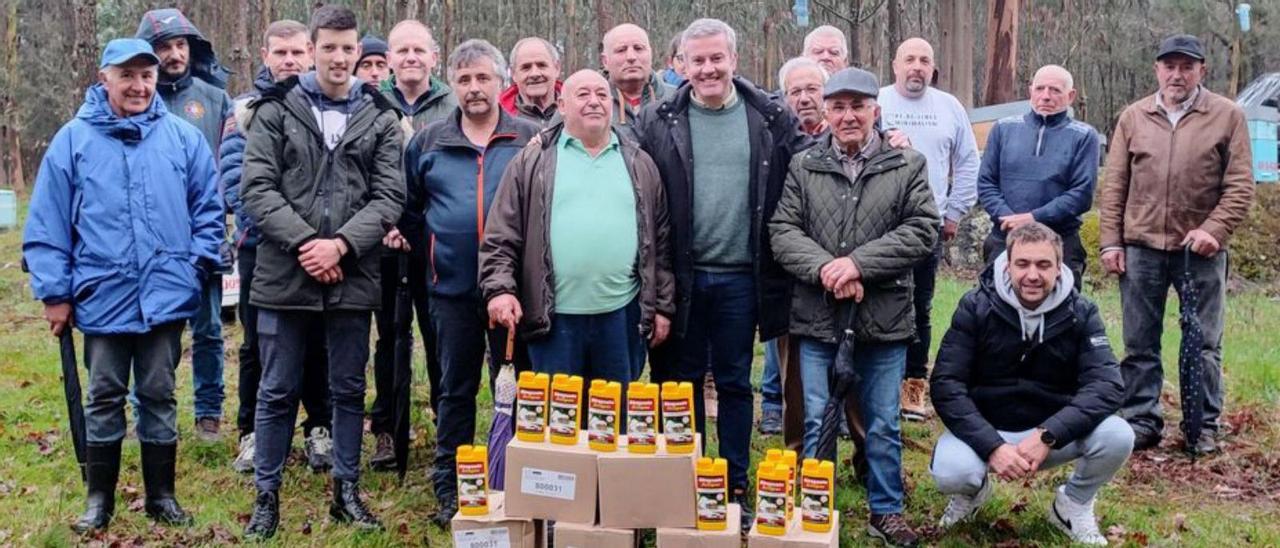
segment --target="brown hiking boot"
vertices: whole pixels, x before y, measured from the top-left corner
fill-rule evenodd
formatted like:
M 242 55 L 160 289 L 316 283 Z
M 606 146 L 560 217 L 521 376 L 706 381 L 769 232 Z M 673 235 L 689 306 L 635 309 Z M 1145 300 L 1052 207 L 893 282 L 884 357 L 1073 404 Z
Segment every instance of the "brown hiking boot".
M 919 542 L 919 537 L 900 514 L 874 515 L 870 517 L 868 532 L 870 536 L 882 540 L 890 546 L 907 547 L 917 546 Z
M 900 402 L 901 414 L 903 418 L 909 421 L 920 422 L 927 421 L 932 414 L 928 404 L 928 385 L 926 379 L 918 379 L 910 378 L 904 380 L 901 386 Z
M 395 463 L 395 449 L 393 437 L 388 433 L 378 433 L 376 437 L 375 451 L 369 460 L 369 466 L 376 470 L 383 470 L 390 469 Z
M 220 419 L 211 417 L 198 418 L 195 423 L 195 431 L 197 439 L 204 443 L 215 443 L 221 441 L 220 428 Z

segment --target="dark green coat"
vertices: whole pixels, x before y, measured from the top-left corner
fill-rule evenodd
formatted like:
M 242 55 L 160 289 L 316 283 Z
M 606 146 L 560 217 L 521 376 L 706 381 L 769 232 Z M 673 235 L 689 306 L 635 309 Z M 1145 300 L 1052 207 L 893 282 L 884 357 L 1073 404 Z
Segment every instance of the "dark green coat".
M 242 193 L 245 210 L 255 219 L 264 239 L 259 246 L 250 303 L 274 310 L 376 310 L 380 304 L 379 266 L 381 239 L 399 218 L 405 199 L 400 112 L 370 85 L 354 90 L 352 100 L 359 102 L 350 115 L 342 140 L 331 152 L 325 145 L 311 109 L 311 99 L 295 76 L 271 89 L 252 105 L 256 112 L 248 131 L 242 174 Z M 310 239 L 342 237 L 351 249 L 340 262 L 345 280 L 333 285 L 322 285 L 307 274 L 298 261 L 298 248 Z
M 832 148 L 832 138 L 828 136 L 792 159 L 781 197 L 769 226 L 771 245 L 777 262 L 796 279 L 791 306 L 790 334 L 837 342 L 836 299 L 822 287 L 819 272 L 824 265 L 840 256 L 850 256 L 861 272 L 865 295 L 858 307 L 855 329 L 857 340 L 876 342 L 909 342 L 914 336 L 912 297 L 912 268 L 932 251 L 938 237 L 939 215 L 928 183 L 924 157 L 911 149 L 892 149 L 882 140 L 881 149 L 866 161 L 856 181 L 850 181 Z

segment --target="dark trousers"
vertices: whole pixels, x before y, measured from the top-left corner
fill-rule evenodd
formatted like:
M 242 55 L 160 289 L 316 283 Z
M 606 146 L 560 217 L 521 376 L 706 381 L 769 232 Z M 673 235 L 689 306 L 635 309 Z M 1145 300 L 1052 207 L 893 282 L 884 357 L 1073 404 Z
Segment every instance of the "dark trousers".
M 137 401 L 138 438 L 142 443 L 168 445 L 177 443 L 177 407 L 175 395 L 175 371 L 182 353 L 180 345 L 184 322 L 170 322 L 141 334 L 103 335 L 88 335 L 84 336 L 85 360 L 88 371 L 86 402 L 84 406 L 87 442 L 98 444 L 116 443 L 126 435 L 124 406 L 129 389 L 130 371 L 134 375 Z
M 437 500 L 456 497 L 456 450 L 459 445 L 470 444 L 475 440 L 477 407 L 476 403 L 487 344 L 500 352 L 496 357 L 492 352 L 488 376 L 491 392 L 498 370 L 495 364 L 505 346 L 505 338 L 487 330 L 488 318 L 484 305 L 479 299 L 432 296 L 430 308 L 431 327 L 438 343 L 437 352 L 441 367 L 440 397 L 437 410 L 436 450 L 432 474 L 432 479 Z M 517 344 L 514 360 L 517 371 L 529 369 L 524 346 Z
M 551 374 L 562 373 L 581 376 L 587 380 L 601 379 L 620 382 L 624 387 L 638 377 L 644 360 L 645 342 L 639 331 L 640 311 L 638 300 L 634 300 L 626 306 L 615 311 L 599 314 L 554 314 L 549 334 L 529 343 L 528 351 L 534 371 Z
M 309 335 L 322 335 L 328 357 L 328 380 L 332 403 L 333 477 L 337 480 L 358 481 L 363 425 L 363 406 L 366 386 L 365 369 L 369 354 L 370 311 L 334 311 L 314 312 L 259 309 L 258 330 L 263 370 L 258 396 L 255 443 L 255 483 L 260 491 L 279 490 L 284 464 L 289 451 L 302 384 L 303 371 L 309 364 L 304 357 Z
M 1160 397 L 1163 385 L 1163 368 L 1161 360 L 1161 345 L 1164 323 L 1164 315 L 1170 287 L 1185 280 L 1183 251 L 1165 251 L 1129 244 L 1125 249 L 1125 274 L 1120 276 L 1120 288 L 1125 356 L 1120 365 L 1127 395 L 1119 414 L 1136 430 L 1159 435 L 1164 427 Z M 1222 377 L 1222 348 L 1228 255 L 1224 250 L 1209 258 L 1192 254 L 1190 265 L 1190 280 L 1198 292 L 1199 302 L 1195 313 L 1203 332 L 1204 341 L 1201 347 L 1202 381 L 1205 397 L 1203 411 L 1203 429 L 1217 433 L 1224 400 Z
M 714 379 L 718 401 L 718 429 L 720 456 L 728 460 L 730 485 L 736 488 L 747 486 L 754 404 L 750 378 L 757 318 L 756 294 L 754 276 L 749 273 L 716 273 L 696 270 L 688 322 L 683 337 L 673 337 L 653 353 L 654 370 L 664 372 L 663 380 L 693 382 L 697 432 L 706 433 L 705 406 L 701 385 L 709 366 Z
M 398 336 L 412 341 L 412 313 L 409 322 L 399 326 L 395 326 L 395 304 L 399 280 L 398 263 L 398 253 L 385 250 L 381 261 L 382 307 L 375 314 L 378 335 L 374 356 L 375 400 L 370 411 L 371 429 L 374 434 L 392 433 L 394 428 L 394 388 L 395 344 Z M 409 255 L 408 282 L 414 310 L 417 317 L 419 331 L 424 343 L 430 398 L 429 405 L 438 418 L 438 406 L 441 369 L 436 350 L 436 340 L 430 327 L 427 282 L 427 263 L 425 250 L 415 248 Z
M 1063 241 L 1063 261 L 1071 271 L 1075 279 L 1074 288 L 1078 291 L 1083 292 L 1083 280 L 1084 268 L 1087 258 L 1087 252 L 1083 246 L 1077 230 L 1067 234 L 1060 234 Z M 996 257 L 1006 249 L 1005 235 L 993 229 L 983 244 L 984 260 L 987 266 L 993 263 Z
M 249 302 L 256 257 L 256 247 L 243 247 L 239 249 L 238 265 L 241 281 L 238 303 L 238 311 L 243 331 L 243 340 L 238 349 L 239 362 L 238 383 L 239 407 L 237 417 L 237 425 L 242 437 L 254 432 L 258 390 L 262 374 L 258 336 L 258 308 Z M 305 348 L 307 365 L 303 368 L 301 402 L 308 418 L 302 422 L 304 434 L 309 434 L 313 428 L 320 427 L 328 428 L 332 419 L 328 378 L 328 364 L 323 340 L 317 340 L 315 344 L 308 344 Z
M 913 267 L 914 286 L 913 301 L 916 331 L 916 339 L 908 347 L 906 360 L 905 379 L 925 379 L 928 374 L 929 353 L 931 344 L 931 316 L 932 302 L 935 292 L 937 272 L 943 253 L 943 241 L 940 234 L 932 253 Z

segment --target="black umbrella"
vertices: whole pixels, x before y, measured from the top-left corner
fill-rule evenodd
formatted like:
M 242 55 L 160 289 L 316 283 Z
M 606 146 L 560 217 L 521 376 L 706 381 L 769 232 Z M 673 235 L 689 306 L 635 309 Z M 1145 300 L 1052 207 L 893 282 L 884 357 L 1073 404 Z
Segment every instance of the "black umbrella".
M 393 378 L 395 405 L 394 412 L 394 448 L 396 469 L 402 482 L 407 472 L 410 437 L 410 399 L 412 383 L 412 336 L 409 324 L 412 320 L 412 307 L 408 276 L 408 253 L 397 252 L 397 285 L 394 315 L 395 342 L 394 347 L 394 371 Z
M 85 469 L 86 455 L 86 430 L 81 388 L 78 372 L 76 354 L 70 325 L 65 325 L 60 336 L 61 361 L 63 380 L 64 394 L 66 401 L 71 434 L 75 455 L 83 481 L 87 478 Z
M 1192 277 L 1190 265 L 1192 260 L 1191 250 L 1189 246 L 1184 249 L 1184 272 L 1177 285 L 1180 301 L 1180 322 L 1182 331 L 1179 358 L 1180 393 L 1183 416 L 1181 427 L 1185 440 L 1185 450 L 1195 456 L 1197 452 L 1196 445 L 1202 432 L 1205 394 L 1203 383 L 1202 349 L 1204 342 L 1204 333 L 1198 318 L 1199 294 Z
M 830 376 L 829 397 L 823 416 L 815 452 L 817 458 L 835 462 L 837 449 L 837 440 L 842 420 L 840 411 L 845 406 L 845 400 L 851 396 L 856 386 L 859 377 L 856 371 L 853 356 L 855 347 L 854 324 L 856 317 L 857 303 L 850 299 L 846 308 L 847 317 L 846 326 L 840 335 L 834 365 Z

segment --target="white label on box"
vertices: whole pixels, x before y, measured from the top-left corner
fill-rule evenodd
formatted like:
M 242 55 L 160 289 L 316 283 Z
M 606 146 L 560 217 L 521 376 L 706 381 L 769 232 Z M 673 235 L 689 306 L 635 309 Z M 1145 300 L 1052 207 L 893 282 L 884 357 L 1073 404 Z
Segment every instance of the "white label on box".
M 508 529 L 501 527 L 497 528 L 480 529 L 454 532 L 454 543 L 456 548 L 511 548 L 511 544 Z
M 570 501 L 575 499 L 576 474 L 567 473 L 524 467 L 522 471 L 521 482 L 521 490 L 523 494 L 553 498 Z

